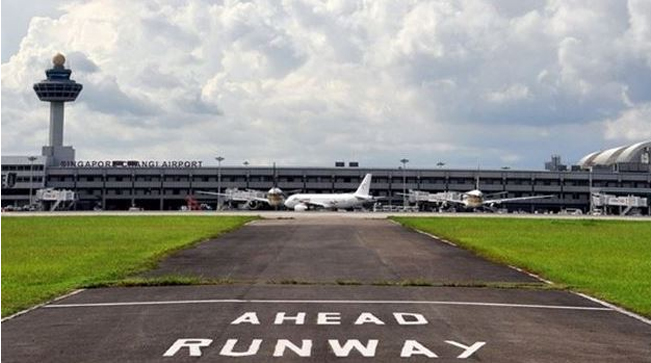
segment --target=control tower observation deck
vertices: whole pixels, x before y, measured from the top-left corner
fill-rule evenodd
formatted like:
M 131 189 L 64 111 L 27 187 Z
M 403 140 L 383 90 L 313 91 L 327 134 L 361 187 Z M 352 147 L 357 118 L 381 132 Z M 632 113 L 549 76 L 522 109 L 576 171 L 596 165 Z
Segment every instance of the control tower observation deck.
M 72 70 L 64 68 L 65 58 L 62 54 L 57 54 L 52 58 L 53 68 L 45 71 L 47 79 L 34 84 L 33 88 L 40 100 L 46 102 L 50 102 L 50 116 L 48 145 L 44 146 L 42 150 L 42 155 L 48 157 L 48 165 L 53 166 L 59 165 L 63 161 L 74 161 L 75 157 L 74 149 L 70 146 L 63 146 L 64 107 L 64 103 L 75 101 L 84 86 L 70 79 Z

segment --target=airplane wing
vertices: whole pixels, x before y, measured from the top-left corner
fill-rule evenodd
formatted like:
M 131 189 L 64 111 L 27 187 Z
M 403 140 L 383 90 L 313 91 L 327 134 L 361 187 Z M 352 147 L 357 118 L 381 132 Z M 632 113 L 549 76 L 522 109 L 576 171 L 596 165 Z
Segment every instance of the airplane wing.
M 445 193 L 430 193 L 420 194 L 411 192 L 413 193 L 396 193 L 396 195 L 403 196 L 407 196 L 407 197 L 416 199 L 421 202 L 440 203 L 445 203 L 459 205 L 464 205 L 463 201 L 460 199 L 456 199 L 450 198 L 444 195 Z
M 443 203 L 454 204 L 458 205 L 462 205 L 464 204 L 462 200 L 443 197 L 439 196 L 432 195 L 428 198 L 427 202 Z
M 390 197 L 379 197 L 371 196 L 367 197 L 359 196 L 355 196 L 356 199 L 361 201 L 368 202 L 375 202 L 383 200 L 386 200 Z
M 429 193 L 425 195 L 426 199 L 425 201 L 427 202 L 436 203 L 446 203 L 450 204 L 463 205 L 463 200 L 456 198 L 451 197 L 451 194 L 446 192 L 442 192 L 444 193 Z
M 238 193 L 222 193 L 203 191 L 196 191 L 197 194 L 202 194 L 206 195 L 219 196 L 225 197 L 229 200 L 237 202 L 249 202 L 255 200 L 255 201 L 264 202 L 269 204 L 269 200 L 266 198 L 252 196 L 238 195 Z
M 508 191 L 500 191 L 502 192 L 498 192 L 492 193 L 484 194 L 484 198 L 490 199 L 491 198 L 497 198 L 498 196 L 502 196 L 508 194 Z
M 202 191 L 195 191 L 196 194 L 212 195 L 215 196 L 228 196 L 231 194 L 221 193 L 214 192 Z
M 488 200 L 484 200 L 482 204 L 500 204 L 505 202 L 516 201 L 524 200 L 541 199 L 551 198 L 555 196 L 553 195 L 537 195 L 539 196 L 518 197 L 511 198 L 507 198 Z

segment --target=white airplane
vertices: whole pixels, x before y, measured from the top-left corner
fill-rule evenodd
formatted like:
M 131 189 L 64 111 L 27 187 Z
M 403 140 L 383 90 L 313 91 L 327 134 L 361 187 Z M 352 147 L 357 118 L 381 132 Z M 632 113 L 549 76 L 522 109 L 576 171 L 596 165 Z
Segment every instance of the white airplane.
M 372 175 L 367 173 L 355 193 L 316 194 L 294 194 L 287 198 L 284 203 L 287 208 L 297 211 L 305 211 L 311 208 L 340 209 L 345 209 L 357 207 L 369 202 L 377 200 L 369 194 Z
M 406 195 L 418 201 L 422 201 L 445 204 L 451 204 L 461 206 L 468 209 L 484 207 L 491 208 L 495 205 L 507 202 L 527 200 L 551 198 L 555 195 L 539 195 L 523 197 L 503 198 L 495 198 L 496 195 L 504 194 L 507 192 L 502 192 L 485 195 L 479 188 L 479 178 L 477 178 L 476 189 L 463 193 L 446 192 L 440 193 L 431 193 L 419 191 L 412 191 Z
M 284 192 L 278 187 L 276 165 L 274 162 L 273 167 L 273 186 L 266 193 L 262 191 L 248 189 L 244 190 L 232 189 L 227 189 L 225 193 L 202 191 L 196 191 L 197 194 L 220 196 L 224 197 L 227 202 L 245 203 L 246 208 L 254 210 L 259 209 L 266 206 L 276 208 L 282 205 L 285 200 Z
M 443 202 L 454 203 L 460 203 L 466 208 L 491 207 L 495 205 L 507 202 L 527 200 L 551 198 L 554 196 L 552 195 L 539 195 L 523 197 L 503 198 L 494 198 L 484 199 L 486 198 L 483 192 L 478 189 L 474 189 L 476 190 L 469 191 L 463 194 L 461 200 L 455 200 L 447 199 Z
M 246 208 L 254 210 L 262 208 L 266 205 L 274 208 L 280 206 L 284 201 L 284 196 L 282 190 L 275 186 L 266 192 L 247 189 L 248 190 L 227 189 L 225 193 L 221 193 L 204 191 L 196 191 L 197 194 L 220 196 L 224 197 L 225 201 L 228 202 L 245 203 Z

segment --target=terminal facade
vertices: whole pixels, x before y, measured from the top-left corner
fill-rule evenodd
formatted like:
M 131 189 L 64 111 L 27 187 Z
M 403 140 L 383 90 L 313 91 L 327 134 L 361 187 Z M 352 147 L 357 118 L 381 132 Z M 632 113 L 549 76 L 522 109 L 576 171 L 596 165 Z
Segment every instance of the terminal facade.
M 647 198 L 651 196 L 651 140 L 586 155 L 577 166 L 563 166 L 558 156 L 553 157 L 544 170 L 484 170 L 363 168 L 357 162 L 346 165 L 338 161 L 335 167 L 261 167 L 255 166 L 229 167 L 205 166 L 199 161 L 125 161 L 111 160 L 80 162 L 76 161 L 73 147 L 63 145 L 63 103 L 75 101 L 83 86 L 70 79 L 71 71 L 64 68 L 65 57 L 57 54 L 53 60 L 54 67 L 46 72 L 47 79 L 34 85 L 34 90 L 41 101 L 50 102 L 50 137 L 40 156 L 2 156 L 2 207 L 12 206 L 17 207 L 32 204 L 37 189 L 50 188 L 74 191 L 77 200 L 72 207 L 78 209 L 126 210 L 133 206 L 147 210 L 177 210 L 186 205 L 189 197 L 204 203 L 216 205 L 215 197 L 197 195 L 197 191 L 219 192 L 229 188 L 267 190 L 274 186 L 274 179 L 284 192 L 333 193 L 354 191 L 366 173 L 373 173 L 371 192 L 374 196 L 384 197 L 382 204 L 403 205 L 403 191 L 415 190 L 431 192 L 469 191 L 475 188 L 479 177 L 479 189 L 486 193 L 503 193 L 501 197 L 520 197 L 536 195 L 553 195 L 553 198 L 506 203 L 502 206 L 510 211 L 537 212 L 557 212 L 570 208 L 587 212 L 590 208 L 595 192 L 619 196 L 635 195 Z M 651 207 L 647 206 L 638 211 L 651 216 Z
M 479 187 L 485 193 L 506 192 L 505 197 L 513 197 L 554 194 L 554 198 L 507 203 L 503 206 L 512 211 L 535 212 L 557 212 L 569 208 L 575 208 L 587 212 L 590 207 L 590 193 L 602 192 L 617 195 L 630 195 L 651 196 L 651 172 L 624 172 L 585 170 L 562 171 L 474 170 L 431 169 L 345 168 L 281 167 L 276 169 L 278 186 L 285 191 L 291 190 L 318 193 L 348 192 L 356 190 L 365 173 L 373 173 L 371 191 L 374 196 L 389 197 L 382 203 L 402 205 L 402 190 L 419 190 L 432 192 L 455 191 L 465 192 L 474 189 L 477 176 L 479 176 Z M 78 199 L 75 209 L 126 210 L 132 206 L 150 210 L 178 210 L 188 203 L 185 197 L 192 196 L 203 203 L 216 204 L 215 197 L 197 195 L 198 190 L 217 192 L 221 183 L 221 190 L 229 188 L 268 190 L 274 183 L 274 169 L 270 167 L 233 167 L 161 168 L 127 166 L 115 167 L 61 167 L 47 166 L 43 157 L 30 162 L 25 158 L 16 157 L 10 158 L 3 157 L 2 173 L 3 177 L 2 206 L 28 204 L 30 189 L 33 195 L 37 189 L 46 187 L 74 191 Z M 648 205 L 642 213 L 651 215 Z M 8 178 L 14 178 L 12 186 L 9 182 Z

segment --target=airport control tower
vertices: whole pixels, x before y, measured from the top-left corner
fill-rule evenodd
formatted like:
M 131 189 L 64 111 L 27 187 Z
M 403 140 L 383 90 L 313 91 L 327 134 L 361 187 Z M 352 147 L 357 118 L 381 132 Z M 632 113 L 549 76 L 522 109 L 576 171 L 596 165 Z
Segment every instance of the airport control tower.
M 46 102 L 50 102 L 50 111 L 49 140 L 48 145 L 43 147 L 42 155 L 48 157 L 48 166 L 54 166 L 59 165 L 63 161 L 74 161 L 75 157 L 74 149 L 70 146 L 63 146 L 64 104 L 64 102 L 68 102 L 75 101 L 82 89 L 82 85 L 70 79 L 72 70 L 64 68 L 65 58 L 62 54 L 57 54 L 52 58 L 53 68 L 45 71 L 47 79 L 34 84 L 33 88 L 40 100 Z

